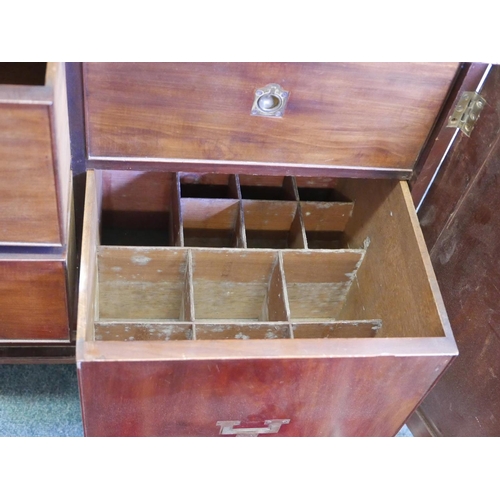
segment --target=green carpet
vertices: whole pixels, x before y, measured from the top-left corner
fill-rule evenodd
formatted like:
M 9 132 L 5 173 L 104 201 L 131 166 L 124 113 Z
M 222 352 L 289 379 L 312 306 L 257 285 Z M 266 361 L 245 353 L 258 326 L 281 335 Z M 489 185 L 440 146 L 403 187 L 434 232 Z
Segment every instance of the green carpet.
M 76 371 L 76 366 L 72 364 L 56 365 L 2 365 L 0 367 L 0 436 L 6 437 L 31 436 L 41 437 L 46 436 L 56 437 L 61 436 L 83 436 L 83 432 Z

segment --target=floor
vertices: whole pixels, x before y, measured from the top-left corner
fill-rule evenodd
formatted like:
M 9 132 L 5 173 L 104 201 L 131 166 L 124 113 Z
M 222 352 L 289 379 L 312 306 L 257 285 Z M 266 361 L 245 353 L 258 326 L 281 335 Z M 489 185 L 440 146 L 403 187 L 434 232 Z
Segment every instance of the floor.
M 74 437 L 83 436 L 77 381 L 76 368 L 73 364 L 57 365 L 46 365 L 42 364 L 30 365 L 14 365 L 0 364 L 0 437 L 43 437 Z M 405 425 L 398 434 L 398 437 L 412 437 L 411 433 Z

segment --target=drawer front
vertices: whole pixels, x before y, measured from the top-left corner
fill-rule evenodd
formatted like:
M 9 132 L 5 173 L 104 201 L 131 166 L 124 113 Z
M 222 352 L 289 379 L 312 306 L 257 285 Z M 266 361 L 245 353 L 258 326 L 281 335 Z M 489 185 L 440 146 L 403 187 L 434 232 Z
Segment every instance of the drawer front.
M 239 360 L 204 360 L 141 362 L 110 362 L 82 363 L 79 374 L 82 393 L 83 418 L 86 436 L 242 436 L 247 434 L 262 436 L 391 436 L 397 433 L 434 378 L 446 366 L 448 359 L 379 357 L 370 358 Z M 412 382 L 412 377 L 418 377 L 420 384 Z
M 215 164 L 210 169 L 243 171 L 268 173 L 272 169 L 297 173 L 343 170 L 345 175 L 408 177 L 454 79 L 459 64 L 294 63 L 84 63 L 83 70 L 88 150 L 90 159 L 182 163 L 182 168 L 201 168 L 200 163 Z M 267 84 L 278 84 L 289 96 L 282 117 L 252 115 L 257 91 L 268 92 Z M 271 99 L 281 101 L 274 90 Z
M 0 261 L 0 342 L 7 341 L 69 341 L 69 327 L 67 297 L 67 280 L 66 265 L 63 260 L 15 260 L 3 255 Z
M 65 68 L 63 63 L 0 63 L 0 245 L 19 246 L 59 246 L 68 244 L 68 227 L 70 208 L 70 174 L 69 130 L 66 89 Z
M 0 104 L 0 243 L 5 244 L 60 244 L 59 222 L 49 117 L 48 106 L 35 105 Z

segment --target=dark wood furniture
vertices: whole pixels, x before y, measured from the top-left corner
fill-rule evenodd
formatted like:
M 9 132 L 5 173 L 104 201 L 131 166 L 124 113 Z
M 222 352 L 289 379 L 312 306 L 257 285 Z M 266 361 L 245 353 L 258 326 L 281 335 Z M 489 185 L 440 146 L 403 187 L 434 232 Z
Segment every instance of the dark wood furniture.
M 73 309 L 73 277 L 75 273 L 74 250 L 72 180 L 70 168 L 69 128 L 66 92 L 65 67 L 64 63 L 0 63 L 0 172 L 2 179 L 0 186 L 0 361 L 10 359 L 13 353 L 28 358 L 43 350 L 47 356 L 60 359 L 69 355 L 71 313 Z
M 285 436 L 394 435 L 456 355 L 457 351 L 406 183 L 422 148 L 456 79 L 459 64 L 123 64 L 73 64 L 69 77 L 82 92 L 69 97 L 84 118 L 73 127 L 76 144 L 85 145 L 73 159 L 79 170 L 87 170 L 78 309 L 77 361 L 86 435 L 281 435 Z M 251 115 L 268 84 L 281 85 L 261 103 L 266 115 L 289 92 L 283 117 Z
M 470 137 L 459 133 L 419 211 L 419 218 L 459 348 L 460 355 L 422 403 L 408 424 L 415 435 L 452 436 L 500 436 L 500 385 L 498 381 L 500 370 L 499 326 L 500 322 L 500 273 L 498 265 L 500 250 L 499 180 L 500 160 L 500 67 L 494 66 L 490 69 L 480 93 L 487 103 Z

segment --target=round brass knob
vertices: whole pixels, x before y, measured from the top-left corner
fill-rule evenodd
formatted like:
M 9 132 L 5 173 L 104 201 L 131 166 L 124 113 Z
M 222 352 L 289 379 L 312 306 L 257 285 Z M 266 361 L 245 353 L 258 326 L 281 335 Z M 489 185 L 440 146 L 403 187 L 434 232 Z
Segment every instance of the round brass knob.
M 258 103 L 259 108 L 263 110 L 264 111 L 270 111 L 276 108 L 280 105 L 281 101 L 276 95 L 268 94 L 265 95 L 259 98 Z

